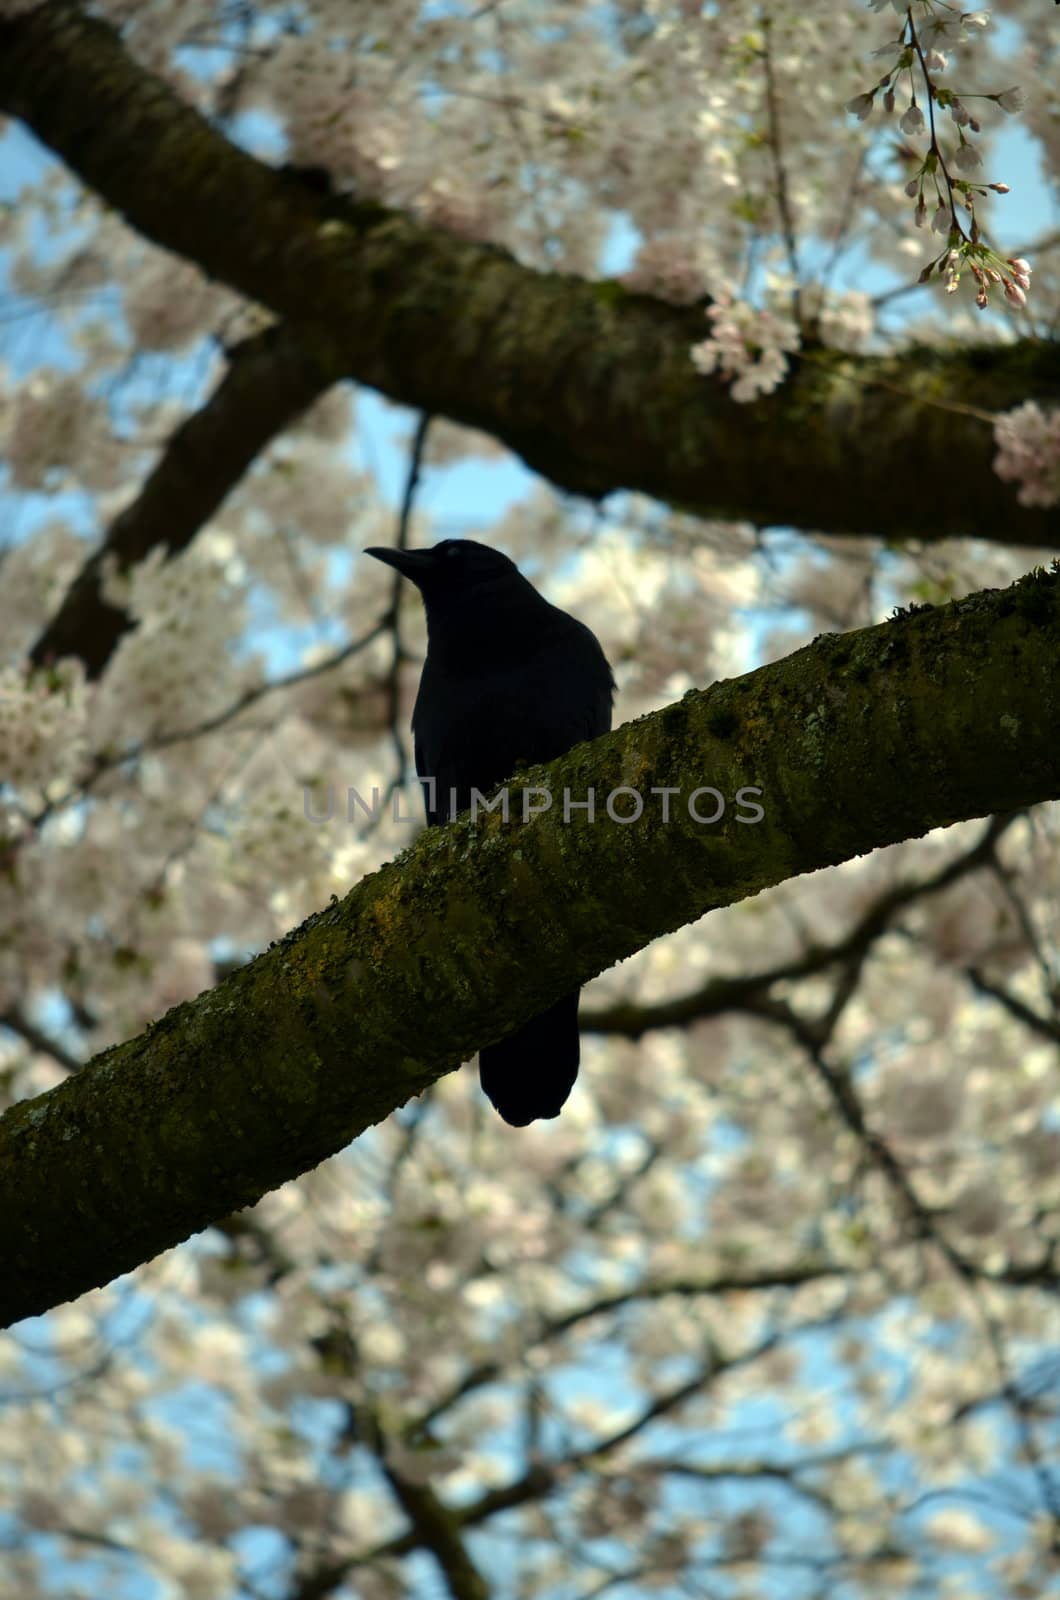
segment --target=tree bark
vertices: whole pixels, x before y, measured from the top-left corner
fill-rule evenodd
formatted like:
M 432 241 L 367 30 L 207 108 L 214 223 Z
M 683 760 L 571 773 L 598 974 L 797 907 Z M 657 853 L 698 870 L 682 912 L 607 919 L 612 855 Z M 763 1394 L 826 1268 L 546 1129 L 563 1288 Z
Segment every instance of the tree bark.
M 0 1120 L 0 1317 L 5 1323 L 45 1309 L 132 1267 L 324 1159 L 448 1071 L 568 991 L 670 931 L 770 885 L 956 821 L 1060 797 L 1060 564 L 1001 591 L 988 591 L 852 633 L 824 636 L 785 660 L 714 685 L 520 776 L 520 784 L 551 787 L 553 808 L 523 826 L 514 787 L 511 825 L 497 812 L 426 831 L 414 846 L 214 989 L 166 1014 L 140 1037 L 105 1052 L 57 1089 L 11 1108 Z M 611 821 L 605 801 L 623 786 L 644 798 L 638 821 Z M 740 823 L 737 791 L 759 787 L 762 821 Z M 563 821 L 562 792 L 581 802 L 595 789 L 596 820 L 579 808 Z M 717 809 L 706 784 L 727 798 L 725 816 L 714 825 L 693 820 Z M 623 816 L 636 808 L 627 792 L 610 809 Z M 664 822 L 662 788 L 677 789 Z

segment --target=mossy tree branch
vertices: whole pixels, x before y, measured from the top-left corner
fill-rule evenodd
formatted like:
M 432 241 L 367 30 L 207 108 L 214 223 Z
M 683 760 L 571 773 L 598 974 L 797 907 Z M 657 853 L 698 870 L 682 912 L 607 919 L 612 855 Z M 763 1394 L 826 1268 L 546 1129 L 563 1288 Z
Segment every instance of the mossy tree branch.
M 975 411 L 1005 410 L 1033 394 L 1048 400 L 1060 392 L 1056 346 L 1027 342 L 1001 348 L 908 351 L 887 360 L 809 350 L 782 389 L 752 405 L 733 405 L 724 384 L 698 376 L 687 352 L 708 331 L 701 307 L 679 309 L 608 284 L 531 271 L 502 250 L 433 230 L 377 205 L 339 202 L 237 150 L 165 84 L 132 61 L 112 27 L 84 15 L 71 0 L 52 1 L 0 25 L 0 108 L 20 118 L 89 185 L 147 238 L 198 263 L 205 272 L 296 323 L 317 325 L 344 373 L 406 405 L 490 432 L 561 488 L 596 496 L 627 487 L 704 514 L 823 530 L 930 539 L 962 534 L 1027 545 L 1058 545 L 1056 512 L 1019 508 L 1012 488 L 993 475 L 990 425 Z
M 310 1167 L 566 991 L 702 914 L 789 878 L 952 822 L 1060 797 L 1060 567 L 1015 584 L 844 635 L 827 635 L 783 661 L 699 692 L 520 776 L 524 785 L 549 785 L 556 804 L 527 825 L 504 824 L 500 812 L 425 832 L 415 846 L 208 993 L 171 1011 L 139 1037 L 107 1051 L 58 1088 L 10 1109 L 0 1120 L 0 1317 L 6 1322 L 42 1310 L 120 1273 Z M 693 821 L 687 800 L 708 783 L 730 801 L 724 818 L 713 826 Z M 624 785 L 645 800 L 640 820 L 621 824 L 607 818 L 603 800 Z M 762 821 L 741 824 L 733 799 L 745 785 L 761 788 Z M 591 786 L 598 797 L 596 821 L 578 809 L 564 822 L 560 795 L 582 800 Z M 664 823 L 660 788 L 677 789 Z

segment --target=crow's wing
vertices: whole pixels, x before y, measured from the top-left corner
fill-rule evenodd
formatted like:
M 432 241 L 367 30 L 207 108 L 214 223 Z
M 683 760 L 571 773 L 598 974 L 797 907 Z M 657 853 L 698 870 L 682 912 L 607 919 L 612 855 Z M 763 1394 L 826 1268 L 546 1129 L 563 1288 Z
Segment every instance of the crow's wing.
M 521 766 L 553 760 L 577 744 L 611 729 L 613 679 L 595 635 L 573 619 L 565 619 L 573 628 L 529 659 L 455 678 L 435 671 L 428 653 L 413 717 L 417 771 L 422 780 L 435 778 L 434 807 L 424 784 L 429 823 L 439 823 L 470 808 L 473 787 L 486 796 Z

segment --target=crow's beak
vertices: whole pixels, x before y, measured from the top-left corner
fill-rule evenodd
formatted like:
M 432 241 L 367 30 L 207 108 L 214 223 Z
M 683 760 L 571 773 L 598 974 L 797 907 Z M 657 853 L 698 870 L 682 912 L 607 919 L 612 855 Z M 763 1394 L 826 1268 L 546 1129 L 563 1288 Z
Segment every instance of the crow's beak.
M 418 581 L 435 566 L 435 556 L 432 550 L 417 549 L 411 550 L 386 547 L 368 547 L 364 552 L 394 569 L 414 582 Z

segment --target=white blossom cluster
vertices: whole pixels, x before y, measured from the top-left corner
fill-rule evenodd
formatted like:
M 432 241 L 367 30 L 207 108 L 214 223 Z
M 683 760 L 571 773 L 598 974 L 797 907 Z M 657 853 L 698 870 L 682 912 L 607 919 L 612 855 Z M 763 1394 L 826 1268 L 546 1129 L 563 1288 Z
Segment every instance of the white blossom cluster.
M 1060 503 L 1060 408 L 1045 409 L 1032 400 L 997 417 L 994 426 L 994 436 L 998 449 L 993 468 L 1001 478 L 1018 484 L 1017 497 L 1021 505 L 1049 507 Z
M 86 543 L 61 516 L 44 518 L 33 528 L 32 536 L 8 547 L 0 560 L 0 634 L 12 659 L 18 659 L 30 648 L 40 630 L 54 613 L 81 567 L 86 555 Z
M 21 490 L 39 490 L 58 485 L 74 476 L 88 489 L 98 491 L 110 487 L 115 480 L 117 453 L 106 411 L 101 402 L 85 391 L 82 381 L 74 375 L 41 369 L 16 390 L 6 406 L 9 442 L 7 460 L 13 485 Z
M 100 746 L 118 752 L 152 734 L 190 728 L 229 703 L 240 675 L 231 662 L 229 650 L 244 625 L 239 594 L 225 579 L 222 562 L 210 558 L 201 545 L 168 560 L 159 548 L 124 575 L 112 572 L 103 589 L 110 603 L 123 607 L 136 625 L 119 643 L 94 708 L 93 735 Z
M 68 658 L 48 669 L 31 672 L 17 666 L 0 667 L 0 770 L 2 781 L 21 793 L 47 792 L 54 784 L 64 788 L 77 772 L 85 751 L 86 705 L 84 674 L 80 661 Z
M 787 355 L 799 347 L 799 332 L 791 320 L 768 310 L 756 310 L 745 302 L 736 302 L 724 291 L 706 310 L 713 327 L 710 337 L 692 347 L 689 354 L 698 370 L 706 375 L 718 371 L 725 379 L 732 379 L 731 396 L 738 403 L 749 402 L 777 387 L 787 371 Z

